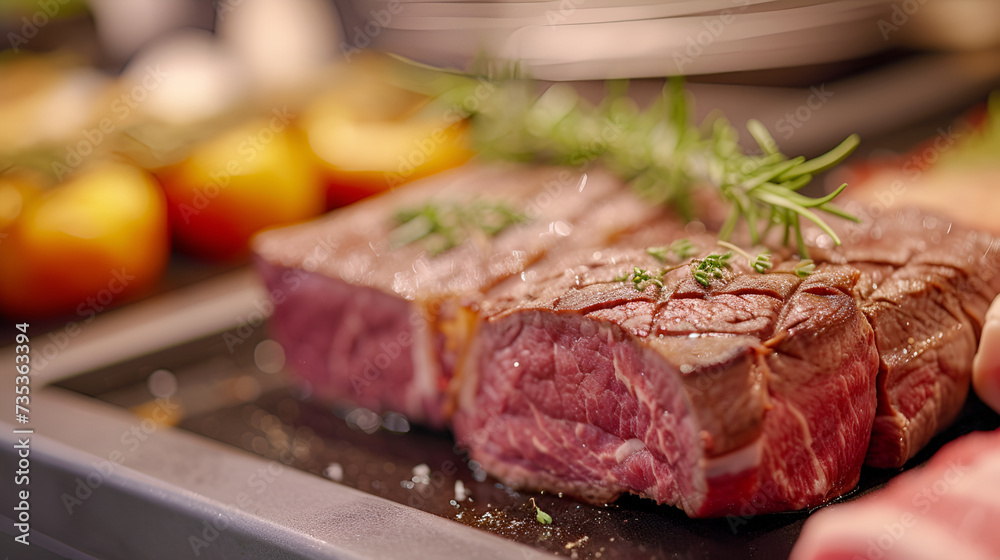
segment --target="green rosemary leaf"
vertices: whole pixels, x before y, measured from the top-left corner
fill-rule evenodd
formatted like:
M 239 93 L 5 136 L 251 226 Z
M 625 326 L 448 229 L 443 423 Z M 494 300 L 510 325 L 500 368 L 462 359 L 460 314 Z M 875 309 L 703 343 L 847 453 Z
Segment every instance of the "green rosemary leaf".
M 801 175 L 808 174 L 814 175 L 818 173 L 829 169 L 840 163 L 845 159 L 857 148 L 860 143 L 860 137 L 856 134 L 852 134 L 839 145 L 837 147 L 823 155 L 808 161 L 778 177 L 779 180 L 787 180 Z

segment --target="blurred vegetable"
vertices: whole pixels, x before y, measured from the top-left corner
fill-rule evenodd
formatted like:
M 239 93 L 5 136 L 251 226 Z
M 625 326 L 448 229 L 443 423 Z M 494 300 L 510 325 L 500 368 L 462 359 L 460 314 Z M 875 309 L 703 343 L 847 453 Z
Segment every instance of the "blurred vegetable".
M 89 155 L 96 147 L 90 138 L 103 109 L 110 103 L 110 79 L 96 69 L 86 67 L 70 54 L 37 55 L 26 53 L 14 56 L 8 51 L 0 57 L 0 159 L 6 161 L 13 155 L 28 150 L 48 149 L 42 158 L 47 169 L 54 162 L 65 165 L 73 153 L 86 149 Z
M 17 17 L 27 17 L 30 23 L 36 23 L 31 21 L 31 16 L 38 12 L 42 7 L 37 0 L 5 0 L 0 6 L 0 17 L 6 18 Z M 53 10 L 51 5 L 46 5 L 42 10 L 46 17 L 39 16 L 40 21 L 44 21 L 49 18 L 57 18 L 74 16 L 87 11 L 87 2 L 83 0 L 58 0 L 58 10 Z
M 255 0 L 251 2 L 217 2 L 218 12 L 215 32 L 224 46 L 238 57 L 246 74 L 253 82 L 253 90 L 257 95 L 275 92 L 292 92 L 299 91 L 314 81 L 325 66 L 338 55 L 337 48 L 344 38 L 338 13 L 333 3 L 326 0 Z
M 370 195 L 460 165 L 470 158 L 472 153 L 466 146 L 466 130 L 460 114 L 454 111 L 442 111 L 440 107 L 427 105 L 427 98 L 389 85 L 384 81 L 385 71 L 376 63 L 361 59 L 344 80 L 348 84 L 317 99 L 303 115 L 301 126 L 308 136 L 310 146 L 319 160 L 327 186 L 327 207 L 332 208 L 345 205 Z
M 992 92 L 985 106 L 979 106 L 965 115 L 964 122 L 959 124 L 957 133 L 949 134 L 957 139 L 951 143 L 958 143 L 955 150 L 942 150 L 940 160 L 937 167 L 959 169 L 977 167 L 997 168 L 1000 163 L 1000 90 Z M 932 145 L 933 140 L 926 143 Z
M 21 214 L 24 208 L 36 197 L 41 194 L 42 177 L 35 173 L 22 169 L 11 169 L 0 176 L 0 232 L 6 232 L 7 228 L 11 226 Z M 7 236 L 1 235 L 0 242 Z
M 838 170 L 834 175 L 835 180 L 861 185 L 873 182 L 878 183 L 893 175 L 902 180 L 909 182 L 917 180 L 927 172 L 938 175 L 941 170 L 949 172 L 982 169 L 997 169 L 1000 158 L 1000 90 L 991 94 L 987 103 L 975 106 L 952 125 L 938 127 L 935 135 L 917 144 L 908 151 L 900 154 L 890 153 L 869 158 Z
M 90 166 L 67 178 L 66 182 L 43 192 L 26 176 L 6 174 L 0 177 L 0 203 L 5 235 L 0 241 L 0 308 L 11 317 L 26 318 L 74 313 L 88 318 L 141 292 L 159 278 L 167 262 L 169 247 L 165 205 L 161 191 L 150 174 L 128 165 L 104 162 Z
M 132 58 L 119 79 L 119 85 L 125 106 L 119 109 L 154 121 L 182 127 L 186 125 L 203 125 L 206 121 L 226 114 L 244 102 L 248 94 L 248 81 L 236 57 L 220 44 L 211 32 L 200 29 L 184 29 L 146 47 Z
M 173 236 L 180 248 L 194 256 L 227 261 L 248 255 L 248 240 L 260 229 L 306 219 L 319 214 L 324 210 L 323 190 L 307 148 L 291 127 L 291 115 L 277 109 L 269 119 L 254 120 L 234 128 L 195 148 L 187 159 L 158 173 L 166 193 Z
M 347 118 L 339 121 L 334 118 L 319 125 L 323 132 L 310 131 L 310 143 L 324 164 L 327 187 L 327 204 L 329 208 L 343 206 L 375 193 L 460 165 L 470 158 L 472 153 L 463 147 L 464 126 L 458 125 L 447 126 L 443 123 L 431 121 L 403 122 L 353 122 Z
M 889 208 L 902 205 L 921 208 L 935 215 L 947 215 L 956 222 L 972 228 L 1000 233 L 1000 223 L 996 218 L 997 185 L 1000 179 L 1000 95 L 994 91 L 988 104 L 979 104 L 953 123 L 937 127 L 934 134 L 903 153 L 882 152 L 831 174 L 828 183 L 850 182 L 852 186 L 849 205 L 852 212 L 869 216 L 878 216 Z

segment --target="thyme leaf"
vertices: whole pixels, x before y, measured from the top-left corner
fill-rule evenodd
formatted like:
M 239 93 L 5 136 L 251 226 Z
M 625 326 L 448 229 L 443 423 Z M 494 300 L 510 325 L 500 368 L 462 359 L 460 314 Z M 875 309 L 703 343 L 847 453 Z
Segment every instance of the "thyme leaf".
M 771 256 L 766 250 L 757 255 L 755 259 L 751 263 L 751 267 L 757 272 L 762 274 L 772 267 Z
M 531 503 L 534 508 L 536 512 L 536 519 L 540 524 L 544 525 L 548 525 L 552 524 L 553 520 L 551 516 L 547 513 L 540 509 L 535 502 L 534 498 L 530 498 Z
M 633 267 L 633 271 L 618 277 L 614 278 L 614 281 L 621 282 L 632 282 L 637 291 L 642 292 L 651 284 L 663 289 L 662 276 L 662 272 L 658 273 L 651 273 L 647 270 L 639 267 Z
M 713 278 L 720 279 L 724 277 L 723 269 L 731 269 L 729 261 L 733 255 L 732 251 L 722 254 L 714 253 L 708 255 L 702 259 L 697 259 L 692 262 L 692 275 L 697 282 L 705 287 L 709 287 Z
M 795 274 L 801 278 L 807 277 L 815 271 L 815 265 L 812 259 L 803 259 L 798 263 L 794 269 Z

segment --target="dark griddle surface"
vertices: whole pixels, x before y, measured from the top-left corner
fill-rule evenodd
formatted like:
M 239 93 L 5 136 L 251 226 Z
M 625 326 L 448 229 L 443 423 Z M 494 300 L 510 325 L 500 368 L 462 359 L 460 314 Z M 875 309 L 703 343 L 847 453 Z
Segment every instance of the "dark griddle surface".
M 178 419 L 181 428 L 314 474 L 407 505 L 562 556 L 624 560 L 658 558 L 787 559 L 808 512 L 703 520 L 690 520 L 680 510 L 630 496 L 606 506 L 594 506 L 548 494 L 521 493 L 506 487 L 478 470 L 454 444 L 450 434 L 409 427 L 397 416 L 330 406 L 315 401 L 281 374 L 265 374 L 254 366 L 253 349 L 263 337 L 260 329 L 237 345 L 219 335 L 74 378 L 61 386 L 125 407 L 136 407 L 151 399 L 145 380 L 152 371 L 163 368 L 175 373 L 179 387 L 174 397 L 187 412 Z M 907 468 L 920 465 L 942 444 L 970 431 L 997 429 L 1000 418 L 972 396 L 956 424 L 933 441 Z M 859 488 L 843 499 L 852 499 L 884 484 L 898 472 L 865 468 Z M 553 524 L 545 527 L 536 521 L 529 497 L 554 518 Z M 455 501 L 455 486 L 460 480 L 470 499 Z

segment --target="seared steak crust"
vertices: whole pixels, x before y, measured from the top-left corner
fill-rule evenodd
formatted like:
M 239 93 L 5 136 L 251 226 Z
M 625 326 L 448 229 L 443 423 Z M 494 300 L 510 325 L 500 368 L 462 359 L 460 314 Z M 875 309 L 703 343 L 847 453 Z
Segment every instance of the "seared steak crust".
M 989 304 L 1000 291 L 1000 243 L 990 235 L 958 227 L 949 220 L 911 209 L 902 209 L 865 224 L 841 228 L 845 245 L 829 251 L 815 251 L 818 260 L 849 264 L 861 272 L 855 295 L 875 333 L 880 362 L 878 378 L 879 395 L 878 408 L 867 463 L 875 467 L 898 468 L 916 454 L 936 433 L 950 425 L 964 403 L 969 390 L 973 358 Z
M 513 295 L 492 292 L 481 310 L 483 320 L 463 371 L 463 388 L 453 428 L 460 442 L 468 446 L 474 458 L 503 480 L 516 485 L 560 491 L 601 503 L 628 491 L 682 507 L 692 516 L 743 514 L 750 503 L 756 513 L 810 507 L 845 492 L 856 484 L 875 412 L 877 359 L 872 331 L 852 296 L 859 275 L 853 267 L 826 265 L 804 281 L 792 272 L 793 263 L 778 263 L 773 272 L 758 274 L 739 262 L 707 288 L 694 281 L 686 264 L 663 275 L 662 287 L 615 280 L 635 267 L 654 271 L 664 266 L 643 251 L 608 251 L 560 274 L 535 271 L 550 280 L 525 289 L 508 288 Z M 704 254 L 714 246 L 714 239 L 699 239 Z

